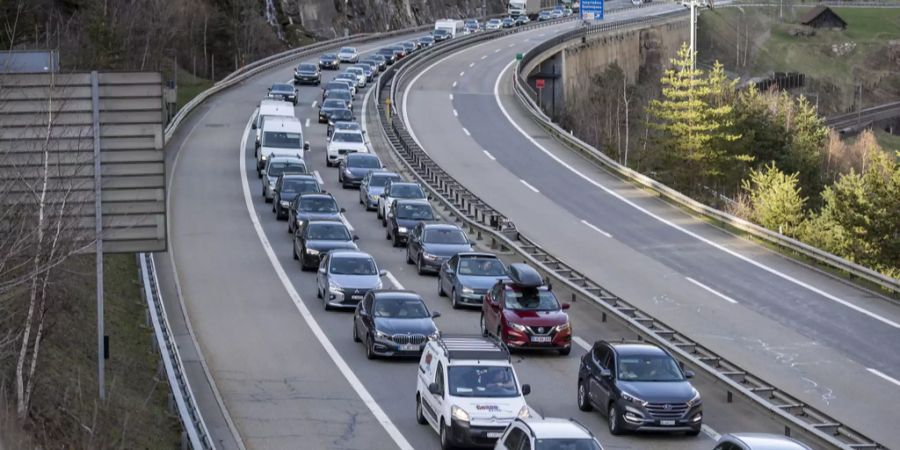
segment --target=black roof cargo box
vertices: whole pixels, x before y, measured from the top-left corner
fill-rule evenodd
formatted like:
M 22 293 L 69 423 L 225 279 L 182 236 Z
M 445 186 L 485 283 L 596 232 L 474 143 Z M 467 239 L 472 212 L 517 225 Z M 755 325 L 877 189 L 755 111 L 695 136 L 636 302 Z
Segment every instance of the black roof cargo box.
M 512 281 L 519 286 L 529 288 L 537 288 L 544 285 L 543 279 L 538 272 L 527 264 L 519 263 L 510 265 L 509 270 L 509 274 Z

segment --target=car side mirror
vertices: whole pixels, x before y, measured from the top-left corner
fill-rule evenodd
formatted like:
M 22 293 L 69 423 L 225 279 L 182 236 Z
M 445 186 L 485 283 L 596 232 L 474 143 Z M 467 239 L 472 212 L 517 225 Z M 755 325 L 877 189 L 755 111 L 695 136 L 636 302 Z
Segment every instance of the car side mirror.
M 379 271 L 379 275 L 380 277 L 384 277 L 387 276 L 387 271 L 383 269 Z
M 695 377 L 695 373 L 693 371 L 689 370 L 685 370 L 684 372 L 685 378 L 689 378 L 687 379 L 693 378 Z
M 438 386 L 436 383 L 432 383 L 428 385 L 428 390 L 431 394 L 436 395 L 442 395 Z
M 610 370 L 605 368 L 601 368 L 600 372 L 600 376 L 603 378 L 611 378 L 612 376 L 611 372 Z
M 561 309 L 563 310 L 567 310 L 570 309 L 571 305 L 568 303 L 562 303 L 561 305 Z
M 352 241 L 356 241 L 360 239 L 359 236 L 355 235 L 354 235 L 352 239 L 354 240 Z
M 310 149 L 310 144 L 307 140 L 305 143 L 304 141 L 303 150 L 305 151 L 309 151 Z
M 441 313 L 438 311 L 432 311 L 431 316 L 432 318 L 436 318 L 441 316 Z
M 254 121 L 251 126 L 251 128 L 255 130 L 256 128 L 257 130 L 257 125 L 255 121 Z
M 361 316 L 366 317 L 368 316 L 368 312 L 364 309 L 360 307 L 358 314 Z
M 521 390 L 522 388 L 522 392 L 523 396 L 529 395 L 531 392 L 531 388 L 530 384 L 523 384 Z
M 341 209 L 340 207 L 340 211 L 341 213 L 345 213 L 346 211 L 346 209 L 342 207 Z
M 318 269 L 319 274 L 320 273 L 324 273 L 322 274 L 326 273 L 326 271 L 324 267 L 322 267 Z

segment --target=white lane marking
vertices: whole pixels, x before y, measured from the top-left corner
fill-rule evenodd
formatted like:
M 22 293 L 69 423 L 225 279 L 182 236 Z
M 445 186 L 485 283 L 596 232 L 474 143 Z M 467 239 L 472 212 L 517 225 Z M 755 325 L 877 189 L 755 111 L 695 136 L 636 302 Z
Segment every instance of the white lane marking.
M 876 369 L 872 368 L 867 368 L 867 371 L 885 380 L 898 386 L 900 386 L 900 381 L 891 377 Z
M 368 105 L 370 96 L 375 89 L 368 89 L 364 97 L 361 109 L 361 126 L 367 137 L 368 135 L 366 114 L 367 106 Z M 375 154 L 374 150 L 370 141 L 366 138 L 366 145 L 368 149 L 369 153 Z
M 894 328 L 900 329 L 900 324 L 849 302 L 809 284 L 736 252 L 686 229 L 657 215 L 627 199 L 618 193 L 587 176 L 555 155 L 544 147 L 527 133 L 514 121 L 500 100 L 499 89 L 500 82 L 506 72 L 516 61 L 512 60 L 501 72 L 495 82 L 494 91 L 495 101 L 503 114 L 513 127 L 536 147 L 552 159 L 579 177 L 648 216 L 683 233 L 754 266 L 824 297 L 877 320 Z
M 484 153 L 487 157 L 493 161 L 496 161 L 496 158 L 490 153 L 486 150 L 483 150 Z
M 455 80 L 452 84 L 452 87 L 455 88 L 457 86 L 458 82 L 456 81 Z
M 482 55 L 484 56 L 481 56 L 482 61 L 483 60 L 487 58 L 487 55 Z
M 305 127 L 310 127 L 310 120 L 308 117 L 305 121 Z
M 312 102 L 311 107 L 314 108 L 316 107 L 318 102 L 317 101 L 317 100 Z
M 706 424 L 702 424 L 701 427 L 701 431 L 714 441 L 718 441 L 721 437 L 721 434 L 714 430 L 713 428 Z
M 687 281 L 688 281 L 713 294 L 733 304 L 738 304 L 738 301 L 735 300 L 709 287 L 704 284 L 697 281 L 690 277 L 685 277 Z
M 511 48 L 512 47 L 516 44 L 515 43 L 511 43 L 507 46 Z
M 449 94 L 449 98 L 452 102 L 453 98 L 453 94 L 451 94 L 453 93 Z M 404 109 L 404 115 L 405 113 L 405 107 Z M 405 100 L 405 97 L 404 98 Z
M 521 180 L 519 181 L 531 190 L 536 193 L 539 193 L 539 190 L 527 182 L 523 179 L 519 179 Z
M 583 219 L 582 218 L 581 222 L 588 227 L 601 234 L 607 237 L 607 238 L 611 238 L 612 237 L 610 233 L 604 231 L 598 227 L 594 225 Z
M 465 73 L 465 71 L 461 71 L 459 75 L 461 77 L 463 77 Z
M 456 117 L 458 117 L 458 113 L 456 109 L 453 109 L 453 115 Z
M 314 170 L 313 174 L 320 186 L 324 186 L 324 182 L 322 177 L 318 170 Z
M 573 338 L 572 338 L 575 343 L 581 347 L 586 350 L 590 350 L 592 347 L 589 343 L 580 337 L 578 336 L 573 336 Z
M 545 33 L 541 33 L 543 34 L 539 34 L 538 37 L 543 37 L 547 34 Z
M 495 53 L 499 53 L 501 49 L 497 48 L 499 49 L 495 49 L 494 52 Z
M 349 221 L 344 214 L 340 214 L 340 216 L 342 223 L 346 226 L 350 233 L 353 233 L 355 230 L 351 223 Z
M 471 136 L 471 134 L 464 126 L 462 129 L 467 136 Z
M 239 149 L 240 171 L 245 204 L 255 231 L 267 256 L 279 279 L 309 328 L 337 367 L 357 394 L 397 445 L 404 450 L 415 450 L 394 424 L 339 353 L 311 313 L 294 287 L 277 256 L 262 227 L 253 205 L 246 170 L 246 159 L 244 154 L 252 120 L 252 115 L 246 126 Z
M 394 285 L 396 289 L 405 290 L 405 288 L 399 281 L 390 271 L 386 271 L 386 276 L 391 282 Z
M 470 68 L 474 66 L 476 64 L 473 62 L 472 61 L 469 65 Z

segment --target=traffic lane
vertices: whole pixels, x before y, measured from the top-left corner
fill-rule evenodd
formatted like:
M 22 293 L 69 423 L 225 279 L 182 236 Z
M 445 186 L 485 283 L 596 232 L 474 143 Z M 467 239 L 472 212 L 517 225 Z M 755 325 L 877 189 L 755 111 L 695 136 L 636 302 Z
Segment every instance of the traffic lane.
M 692 311 L 674 319 L 665 318 L 676 329 L 688 332 L 702 343 L 746 367 L 771 367 L 771 372 L 761 374 L 777 385 L 820 407 L 833 411 L 869 414 L 874 420 L 861 425 L 876 423 L 870 428 L 881 430 L 892 429 L 879 424 L 879 414 L 853 401 L 858 386 L 852 380 L 875 380 L 874 375 L 845 356 L 797 334 L 790 327 L 774 326 L 770 320 L 755 314 L 725 315 L 724 321 L 715 313 L 702 320 Z M 518 185 L 519 177 L 496 169 L 480 152 L 489 148 L 469 146 L 471 139 L 459 129 L 455 140 L 443 130 L 434 130 L 441 123 L 446 129 L 454 120 L 445 90 L 457 76 L 456 67 L 447 67 L 443 75 L 430 73 L 410 89 L 414 94 L 408 100 L 407 115 L 418 118 L 428 108 L 429 122 L 413 122 L 414 128 L 419 130 L 419 137 L 436 162 L 493 205 L 504 205 L 503 209 L 527 234 L 540 243 L 546 243 L 558 229 L 545 229 L 538 231 L 532 226 L 533 215 L 524 215 L 513 205 L 518 198 L 535 198 Z M 700 299 L 723 303 L 721 299 L 687 282 L 680 276 L 648 258 L 649 264 L 631 264 L 633 271 L 620 270 L 622 256 L 616 255 L 616 267 L 599 267 L 596 260 L 586 259 L 584 247 L 572 248 L 572 252 L 556 251 L 569 245 L 562 241 L 558 246 L 551 245 L 555 254 L 564 256 L 568 263 L 580 268 L 615 292 L 658 317 L 670 307 L 684 309 Z M 889 386 L 886 381 L 879 379 L 866 386 L 876 397 Z M 564 211 L 566 216 L 572 215 L 554 205 L 555 210 L 532 206 L 529 210 L 547 211 L 542 216 L 554 217 Z M 580 224 L 569 228 L 589 241 L 598 236 L 583 235 L 588 228 Z M 634 273 L 650 273 L 638 285 L 632 282 Z M 515 198 L 499 194 L 505 190 L 522 192 Z M 541 130 L 529 128 L 529 134 L 542 136 Z M 480 111 L 485 120 L 489 119 L 489 109 Z M 440 133 L 441 139 L 430 139 L 431 132 Z M 647 280 L 656 285 L 657 289 L 649 289 Z M 500 125 L 492 130 L 497 133 L 504 132 Z M 752 319 L 734 321 L 736 317 L 748 317 Z M 446 108 L 436 107 L 440 102 L 447 104 Z M 515 145 L 505 144 L 506 148 L 517 149 Z M 504 183 L 495 183 L 497 178 L 504 178 Z M 735 330 L 750 330 L 746 333 L 735 333 Z M 580 258 L 584 264 L 574 264 Z

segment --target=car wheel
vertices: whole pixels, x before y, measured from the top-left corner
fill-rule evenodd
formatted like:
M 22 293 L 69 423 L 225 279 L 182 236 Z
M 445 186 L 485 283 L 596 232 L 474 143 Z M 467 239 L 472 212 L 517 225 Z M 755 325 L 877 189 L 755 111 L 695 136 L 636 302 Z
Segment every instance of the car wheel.
M 387 223 L 386 218 L 383 214 L 382 221 L 382 226 L 385 227 L 387 226 Z
M 619 435 L 624 434 L 620 424 L 620 420 L 619 413 L 617 408 L 614 403 L 610 405 L 608 413 L 608 420 L 609 430 L 612 435 Z
M 319 299 L 323 299 L 323 297 L 321 289 L 317 286 L 317 298 Z
M 570 346 L 558 350 L 558 353 L 563 356 L 568 356 L 571 352 L 571 346 Z
M 272 211 L 274 214 L 275 212 L 277 217 L 277 203 L 277 202 L 272 201 Z
M 363 198 L 363 193 L 364 192 L 360 191 L 360 195 L 359 202 L 361 204 L 365 204 Z M 368 206 L 366 204 L 366 210 L 368 210 Z
M 424 275 L 425 273 L 424 269 L 423 268 L 422 258 L 420 255 L 417 259 L 416 265 L 417 269 L 417 273 L 420 275 Z
M 451 431 L 444 423 L 442 418 L 440 425 L 440 432 L 441 450 L 451 450 L 456 447 L 452 444 L 452 439 L 450 435 Z
M 484 315 L 482 312 L 480 320 L 481 335 L 485 337 L 489 336 L 489 333 L 487 329 Z
M 583 381 L 579 380 L 578 385 L 577 398 L 577 402 L 578 408 L 582 411 L 588 412 L 593 409 L 589 399 L 588 387 Z
M 409 247 L 407 247 L 406 255 L 407 264 L 413 264 L 414 262 L 409 252 Z
M 387 228 L 386 231 L 386 240 L 390 240 L 392 239 L 391 232 L 391 228 Z M 395 244 L 394 246 L 396 246 Z
M 437 282 L 438 286 L 438 295 L 441 297 L 445 297 L 446 293 L 443 288 L 442 283 L 442 279 L 439 273 Z
M 461 305 L 458 296 L 455 290 L 455 288 L 451 293 L 451 307 L 454 309 L 460 309 Z
M 423 425 L 427 424 L 427 420 L 424 416 L 421 397 L 417 394 L 416 403 L 417 401 L 416 410 L 416 417 L 417 423 Z
M 355 319 L 354 318 L 353 327 L 353 341 L 359 343 L 357 342 L 361 342 L 361 340 L 358 335 L 358 331 L 357 326 Z
M 297 253 L 296 248 L 292 242 L 292 249 L 293 259 L 295 260 L 299 260 L 299 257 Z
M 366 348 L 366 355 L 367 359 L 371 360 L 376 358 L 376 356 L 373 349 L 373 344 L 371 338 L 371 336 L 367 336 L 365 344 Z
M 398 235 L 394 235 L 396 236 L 393 236 L 393 241 L 392 245 L 395 247 L 399 247 L 398 248 L 403 246 L 403 243 Z
M 376 215 L 378 219 L 382 219 L 382 211 L 379 204 L 379 206 L 376 207 L 377 211 Z
M 289 234 L 293 234 L 292 223 L 293 225 L 293 219 L 292 221 L 290 217 L 288 219 L 288 225 L 287 230 Z

